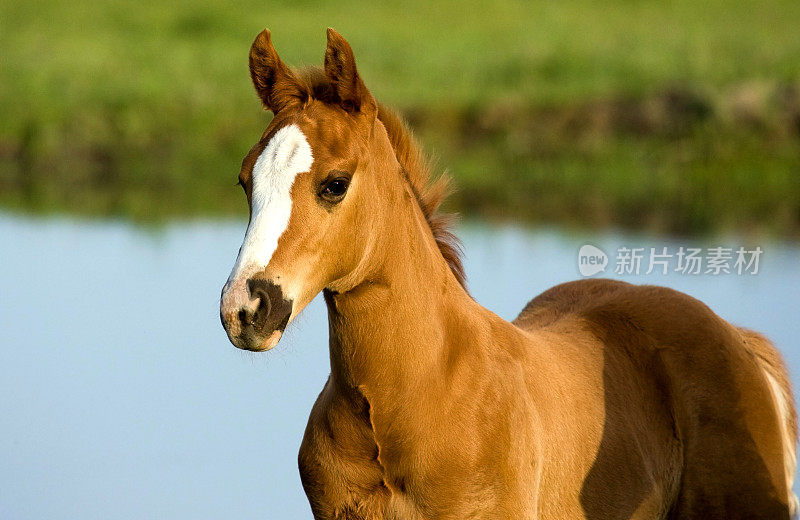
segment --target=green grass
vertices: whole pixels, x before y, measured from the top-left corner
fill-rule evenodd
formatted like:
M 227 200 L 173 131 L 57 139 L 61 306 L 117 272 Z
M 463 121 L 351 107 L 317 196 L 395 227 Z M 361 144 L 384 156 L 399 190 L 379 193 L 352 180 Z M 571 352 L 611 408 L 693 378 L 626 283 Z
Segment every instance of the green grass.
M 507 146 L 478 146 L 457 156 L 452 167 L 460 173 L 460 188 L 454 195 L 454 205 L 468 214 L 503 220 L 517 219 L 551 222 L 578 227 L 610 227 L 638 229 L 682 235 L 692 235 L 713 232 L 766 233 L 797 237 L 800 202 L 800 169 L 797 156 L 797 143 L 777 146 L 765 153 L 760 140 L 746 134 L 729 133 L 711 134 L 701 129 L 677 143 L 660 137 L 614 139 L 612 143 L 577 153 L 574 147 L 558 146 L 532 152 L 518 152 Z
M 161 216 L 242 212 L 244 203 L 234 183 L 241 159 L 266 125 L 269 116 L 260 111 L 247 74 L 247 51 L 254 36 L 267 25 L 284 60 L 293 65 L 321 64 L 327 25 L 337 28 L 354 46 L 360 70 L 376 97 L 422 117 L 421 134 L 456 178 L 460 191 L 453 201 L 456 208 L 475 214 L 585 224 L 602 223 L 688 232 L 753 226 L 793 234 L 800 228 L 798 133 L 770 100 L 763 119 L 742 129 L 725 117 L 724 101 L 742 85 L 766 85 L 776 93 L 785 85 L 800 85 L 800 3 L 795 0 L 617 1 L 510 2 L 407 1 L 392 7 L 368 2 L 242 2 L 34 0 L 16 3 L 7 0 L 0 7 L 0 205 L 17 209 L 123 215 L 146 219 Z M 539 115 L 541 110 L 567 111 L 601 100 L 648 99 L 676 86 L 698 92 L 713 109 L 713 117 L 697 119 L 676 135 L 630 132 L 615 127 L 577 140 L 560 131 L 552 143 L 541 129 L 521 133 L 515 126 L 473 131 L 467 124 L 475 113 L 487 118 L 495 108 Z

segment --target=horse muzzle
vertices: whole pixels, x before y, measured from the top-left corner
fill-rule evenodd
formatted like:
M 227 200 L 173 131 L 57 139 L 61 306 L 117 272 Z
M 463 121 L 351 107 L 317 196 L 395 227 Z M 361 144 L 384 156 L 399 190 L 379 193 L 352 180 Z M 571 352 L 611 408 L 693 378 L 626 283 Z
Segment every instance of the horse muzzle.
M 278 343 L 291 316 L 293 304 L 292 300 L 285 298 L 280 286 L 269 280 L 251 278 L 244 281 L 229 281 L 223 289 L 220 306 L 221 321 L 232 344 L 240 349 L 259 352 L 270 350 Z

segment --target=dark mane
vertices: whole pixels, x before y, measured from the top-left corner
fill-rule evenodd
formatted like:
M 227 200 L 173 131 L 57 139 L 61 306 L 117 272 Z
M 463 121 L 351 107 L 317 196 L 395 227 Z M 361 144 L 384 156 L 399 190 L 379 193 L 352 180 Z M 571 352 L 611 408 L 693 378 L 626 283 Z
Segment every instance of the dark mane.
M 465 287 L 465 275 L 461 257 L 461 243 L 450 228 L 456 217 L 454 214 L 446 214 L 439 212 L 440 206 L 450 191 L 450 177 L 444 173 L 435 178 L 433 174 L 434 169 L 430 161 L 422 152 L 417 140 L 400 115 L 394 110 L 379 103 L 378 118 L 384 126 L 386 130 L 398 161 L 432 232 L 441 253 L 460 284 Z M 313 98 L 325 102 L 333 103 L 337 101 L 336 94 L 320 68 L 308 68 L 296 72 L 298 77 L 306 84 Z

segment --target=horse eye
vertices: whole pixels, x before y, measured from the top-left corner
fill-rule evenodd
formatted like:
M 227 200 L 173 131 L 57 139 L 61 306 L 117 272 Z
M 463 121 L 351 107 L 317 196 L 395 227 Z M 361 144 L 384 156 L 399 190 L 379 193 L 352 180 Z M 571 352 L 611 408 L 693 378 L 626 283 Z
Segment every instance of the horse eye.
M 342 177 L 333 179 L 324 184 L 320 192 L 320 197 L 329 202 L 336 203 L 340 202 L 343 198 L 349 186 L 349 179 Z

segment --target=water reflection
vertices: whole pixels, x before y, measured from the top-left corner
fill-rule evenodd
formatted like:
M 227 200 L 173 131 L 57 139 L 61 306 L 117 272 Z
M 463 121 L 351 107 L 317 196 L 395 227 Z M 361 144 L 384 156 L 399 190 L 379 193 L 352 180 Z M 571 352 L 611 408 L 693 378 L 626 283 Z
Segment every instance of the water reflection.
M 324 305 L 318 298 L 289 329 L 280 346 L 265 355 L 243 353 L 230 346 L 218 319 L 218 293 L 231 268 L 244 231 L 243 223 L 187 223 L 149 232 L 125 224 L 29 219 L 0 214 L 1 268 L 0 273 L 0 418 L 0 468 L 0 517 L 20 520 L 46 518 L 118 519 L 161 518 L 311 518 L 296 468 L 296 455 L 309 410 L 328 374 L 327 329 Z M 691 245 L 661 239 L 605 234 L 568 235 L 560 232 L 466 226 L 459 232 L 464 240 L 469 287 L 476 299 L 505 318 L 513 318 L 532 296 L 557 283 L 579 277 L 576 256 L 581 245 L 591 243 L 610 253 L 618 247 Z M 800 280 L 800 248 L 791 245 L 766 243 L 758 276 L 692 276 L 676 274 L 622 277 L 629 281 L 669 285 L 702 299 L 727 320 L 765 332 L 782 348 L 795 375 L 800 374 L 800 358 L 797 285 Z

